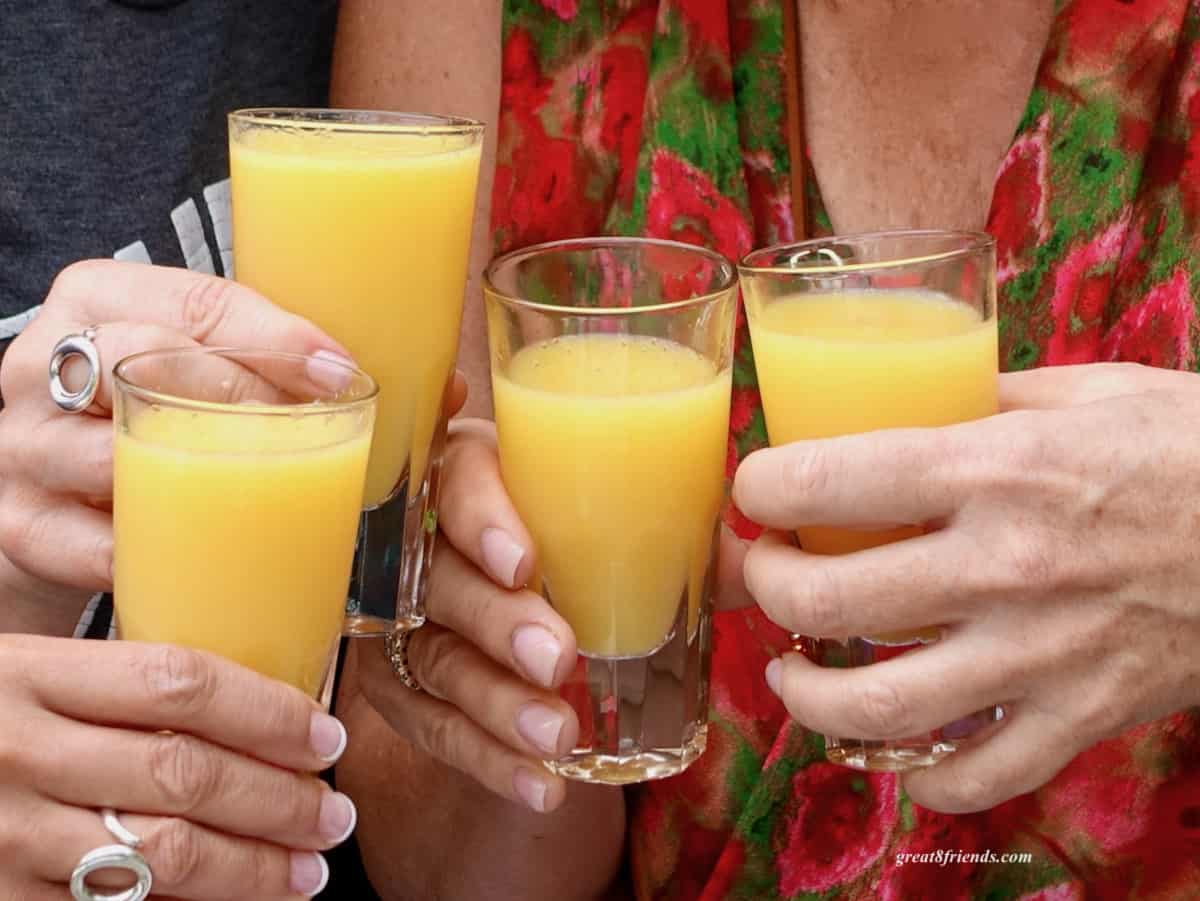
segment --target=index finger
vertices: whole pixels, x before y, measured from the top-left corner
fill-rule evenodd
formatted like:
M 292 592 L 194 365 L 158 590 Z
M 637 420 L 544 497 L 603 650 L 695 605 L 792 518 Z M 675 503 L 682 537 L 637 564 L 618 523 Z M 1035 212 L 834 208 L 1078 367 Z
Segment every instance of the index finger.
M 47 709 L 79 721 L 151 731 L 167 731 L 187 734 L 273 764 L 295 770 L 315 772 L 325 769 L 340 755 L 346 743 L 344 728 L 300 691 L 216 656 L 176 646 L 117 641 L 103 642 L 23 637 L 12 651 L 24 665 L 33 694 Z M 63 645 L 70 641 L 70 665 L 63 666 L 62 654 L 52 654 L 54 644 Z
M 534 569 L 534 542 L 515 509 L 502 480 L 493 424 L 480 420 L 460 420 L 451 426 L 451 438 L 447 446 L 440 495 L 440 527 L 452 544 L 470 561 L 485 571 L 496 584 L 511 589 L 525 585 Z
M 230 280 L 177 268 L 104 260 L 79 262 L 60 272 L 50 292 L 72 306 L 80 321 L 97 324 L 121 321 L 144 321 L 175 331 L 200 344 L 218 347 L 265 349 L 303 354 L 326 350 L 350 358 L 347 350 L 307 320 L 284 311 L 255 291 Z
M 962 426 L 944 428 L 889 430 L 822 440 L 805 441 L 754 452 L 741 462 L 735 477 L 733 495 L 738 508 L 753 521 L 773 529 L 788 530 L 803 526 L 877 527 L 880 523 L 897 524 L 923 523 L 949 516 L 958 506 L 963 493 L 962 463 L 966 442 L 960 439 Z

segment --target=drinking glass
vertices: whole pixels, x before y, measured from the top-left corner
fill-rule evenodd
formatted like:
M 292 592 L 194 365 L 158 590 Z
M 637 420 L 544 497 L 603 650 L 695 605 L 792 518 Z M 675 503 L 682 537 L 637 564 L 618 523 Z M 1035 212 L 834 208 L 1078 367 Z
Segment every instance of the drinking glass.
M 380 385 L 379 412 L 367 479 L 357 556 L 348 601 L 347 635 L 384 635 L 393 627 L 412 628 L 423 622 L 426 585 L 436 527 L 436 496 L 446 425 L 444 395 L 452 377 L 463 303 L 483 127 L 472 120 L 382 112 L 304 109 L 237 110 L 229 116 L 235 277 L 291 312 L 304 316 L 343 344 Z
M 122 360 L 115 368 L 114 507 L 115 600 L 119 633 L 123 639 L 171 643 L 214 652 L 298 688 L 328 706 L 375 415 L 377 386 L 365 372 L 326 359 L 271 352 L 192 348 L 141 353 Z
M 892 428 L 945 426 L 997 413 L 998 367 L 994 241 L 985 234 L 943 231 L 902 231 L 823 239 L 764 249 L 748 255 L 739 266 L 770 444 L 774 445 Z M 826 754 L 831 761 L 864 770 L 899 771 L 931 764 L 955 750 L 971 728 L 1000 718 L 995 707 L 946 728 L 898 741 L 872 741 L 825 736 Z M 938 623 L 916 633 L 804 638 L 803 648 L 822 666 L 853 667 L 881 661 L 939 639 Z M 806 524 L 796 532 L 801 548 L 811 554 L 846 554 L 918 536 L 934 526 L 922 523 L 901 523 L 871 532 Z
M 716 532 L 724 488 L 736 291 L 735 268 L 721 256 L 692 246 L 663 241 L 612 238 L 565 241 L 529 248 L 499 258 L 486 270 L 485 289 L 499 454 L 504 483 L 536 543 L 538 571 L 532 584 L 571 625 L 580 657 L 562 692 L 582 724 L 577 748 L 547 766 L 564 776 L 590 782 L 623 784 L 672 775 L 687 768 L 705 748 L 711 639 L 710 623 Z

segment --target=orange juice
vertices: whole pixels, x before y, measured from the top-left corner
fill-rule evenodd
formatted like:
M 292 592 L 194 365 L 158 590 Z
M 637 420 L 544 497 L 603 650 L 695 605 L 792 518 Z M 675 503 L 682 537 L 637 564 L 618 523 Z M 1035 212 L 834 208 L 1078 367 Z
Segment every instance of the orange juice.
M 330 415 L 222 414 L 149 406 L 133 415 L 126 430 L 116 433 L 114 471 L 115 595 L 120 632 L 124 639 L 175 643 L 216 653 L 317 696 L 341 629 L 370 445 L 370 410 Z
M 684 603 L 688 603 L 688 628 L 695 627 L 723 491 L 731 375 L 688 347 L 660 339 L 610 335 L 565 336 L 522 348 L 507 363 L 493 367 L 494 399 L 504 481 L 538 548 L 541 588 L 572 627 L 582 654 L 601 657 L 646 656 L 668 640 Z
M 235 134 L 230 145 L 236 278 L 286 309 L 308 318 L 344 345 L 380 386 L 378 418 L 364 498 L 369 507 L 383 502 L 395 491 L 407 468 L 416 483 L 424 479 L 429 450 L 457 349 L 480 156 L 479 142 L 472 136 L 408 133 L 342 125 L 336 130 L 248 128 Z
M 763 304 L 749 297 L 751 335 L 770 442 L 774 447 L 800 440 L 824 438 L 888 428 L 941 426 L 993 415 L 997 410 L 998 349 L 995 320 L 984 321 L 976 309 L 932 292 L 894 290 L 804 294 Z M 807 526 L 797 530 L 802 547 L 811 553 L 839 555 L 922 534 L 920 524 L 880 532 Z

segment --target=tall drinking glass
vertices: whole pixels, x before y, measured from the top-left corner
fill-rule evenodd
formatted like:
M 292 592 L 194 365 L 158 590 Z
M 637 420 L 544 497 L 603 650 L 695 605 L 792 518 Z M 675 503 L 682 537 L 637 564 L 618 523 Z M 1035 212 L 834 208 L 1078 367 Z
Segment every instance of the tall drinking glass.
M 270 677 L 290 683 L 327 705 L 342 622 L 375 414 L 376 384 L 364 372 L 326 360 L 283 353 L 198 349 L 147 352 L 124 359 L 115 368 L 114 509 L 115 604 L 121 638 L 179 644 L 220 654 Z
M 289 310 L 306 317 L 343 344 L 380 385 L 379 412 L 367 481 L 354 577 L 348 602 L 347 634 L 385 635 L 395 619 L 402 628 L 420 625 L 436 522 L 436 493 L 445 433 L 444 394 L 453 373 L 463 302 L 483 128 L 471 120 L 366 111 L 266 109 L 233 112 L 229 119 L 235 268 L 237 279 Z
M 942 426 L 992 415 L 997 411 L 998 371 L 994 242 L 985 234 L 935 231 L 909 231 L 831 238 L 760 250 L 747 256 L 739 266 L 770 442 L 774 445 L 893 428 Z M 859 769 L 897 771 L 931 764 L 955 750 L 969 723 L 959 723 L 954 728 L 896 741 L 869 741 L 826 736 L 826 754 L 832 761 Z M 804 644 L 820 665 L 838 667 L 869 665 L 938 639 L 937 623 L 918 633 L 811 639 Z M 881 531 L 858 531 L 812 524 L 798 530 L 799 543 L 806 552 L 818 554 L 850 553 L 924 534 L 926 523 L 902 523 Z M 975 715 L 980 724 L 998 719 L 999 710 L 992 708 Z
M 594 239 L 541 245 L 501 257 L 487 269 L 485 288 L 500 461 L 505 485 L 537 545 L 538 572 L 533 584 L 573 627 L 581 657 L 563 692 L 582 724 L 577 748 L 548 767 L 564 776 L 591 782 L 621 784 L 678 774 L 705 750 L 711 640 L 710 618 L 716 531 L 724 489 L 736 291 L 736 272 L 722 256 L 687 245 L 639 239 Z

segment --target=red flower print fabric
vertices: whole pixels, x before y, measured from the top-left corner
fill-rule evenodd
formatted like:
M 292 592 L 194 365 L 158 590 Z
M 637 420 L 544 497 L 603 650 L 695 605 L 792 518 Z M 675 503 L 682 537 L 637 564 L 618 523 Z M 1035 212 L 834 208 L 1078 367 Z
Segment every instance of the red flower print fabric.
M 915 807 L 892 776 L 861 774 L 826 763 L 821 739 L 791 721 L 761 678 L 766 662 L 788 645 L 786 637 L 755 610 L 715 617 L 710 749 L 687 773 L 631 791 L 630 854 L 637 896 L 658 901 L 1017 899 L 1024 901 L 1141 898 L 1162 901 L 1200 897 L 1200 710 L 1141 726 L 1084 753 L 1043 789 L 977 815 L 947 816 Z M 654 235 L 705 245 L 735 259 L 754 247 L 793 239 L 785 113 L 782 5 L 775 0 L 505 0 L 502 103 L 491 225 L 497 252 L 548 240 L 606 233 Z M 1200 368 L 1200 0 L 1056 0 L 1056 19 L 1023 120 L 998 172 L 988 229 L 997 238 L 1002 365 L 1008 369 L 1117 359 L 1186 370 Z M 738 316 L 728 467 L 767 442 L 748 331 Z M 995 862 L 910 863 L 903 854 L 996 854 Z M 817 183 L 809 181 L 810 234 L 829 232 Z M 727 521 L 745 537 L 756 530 L 732 508 Z

